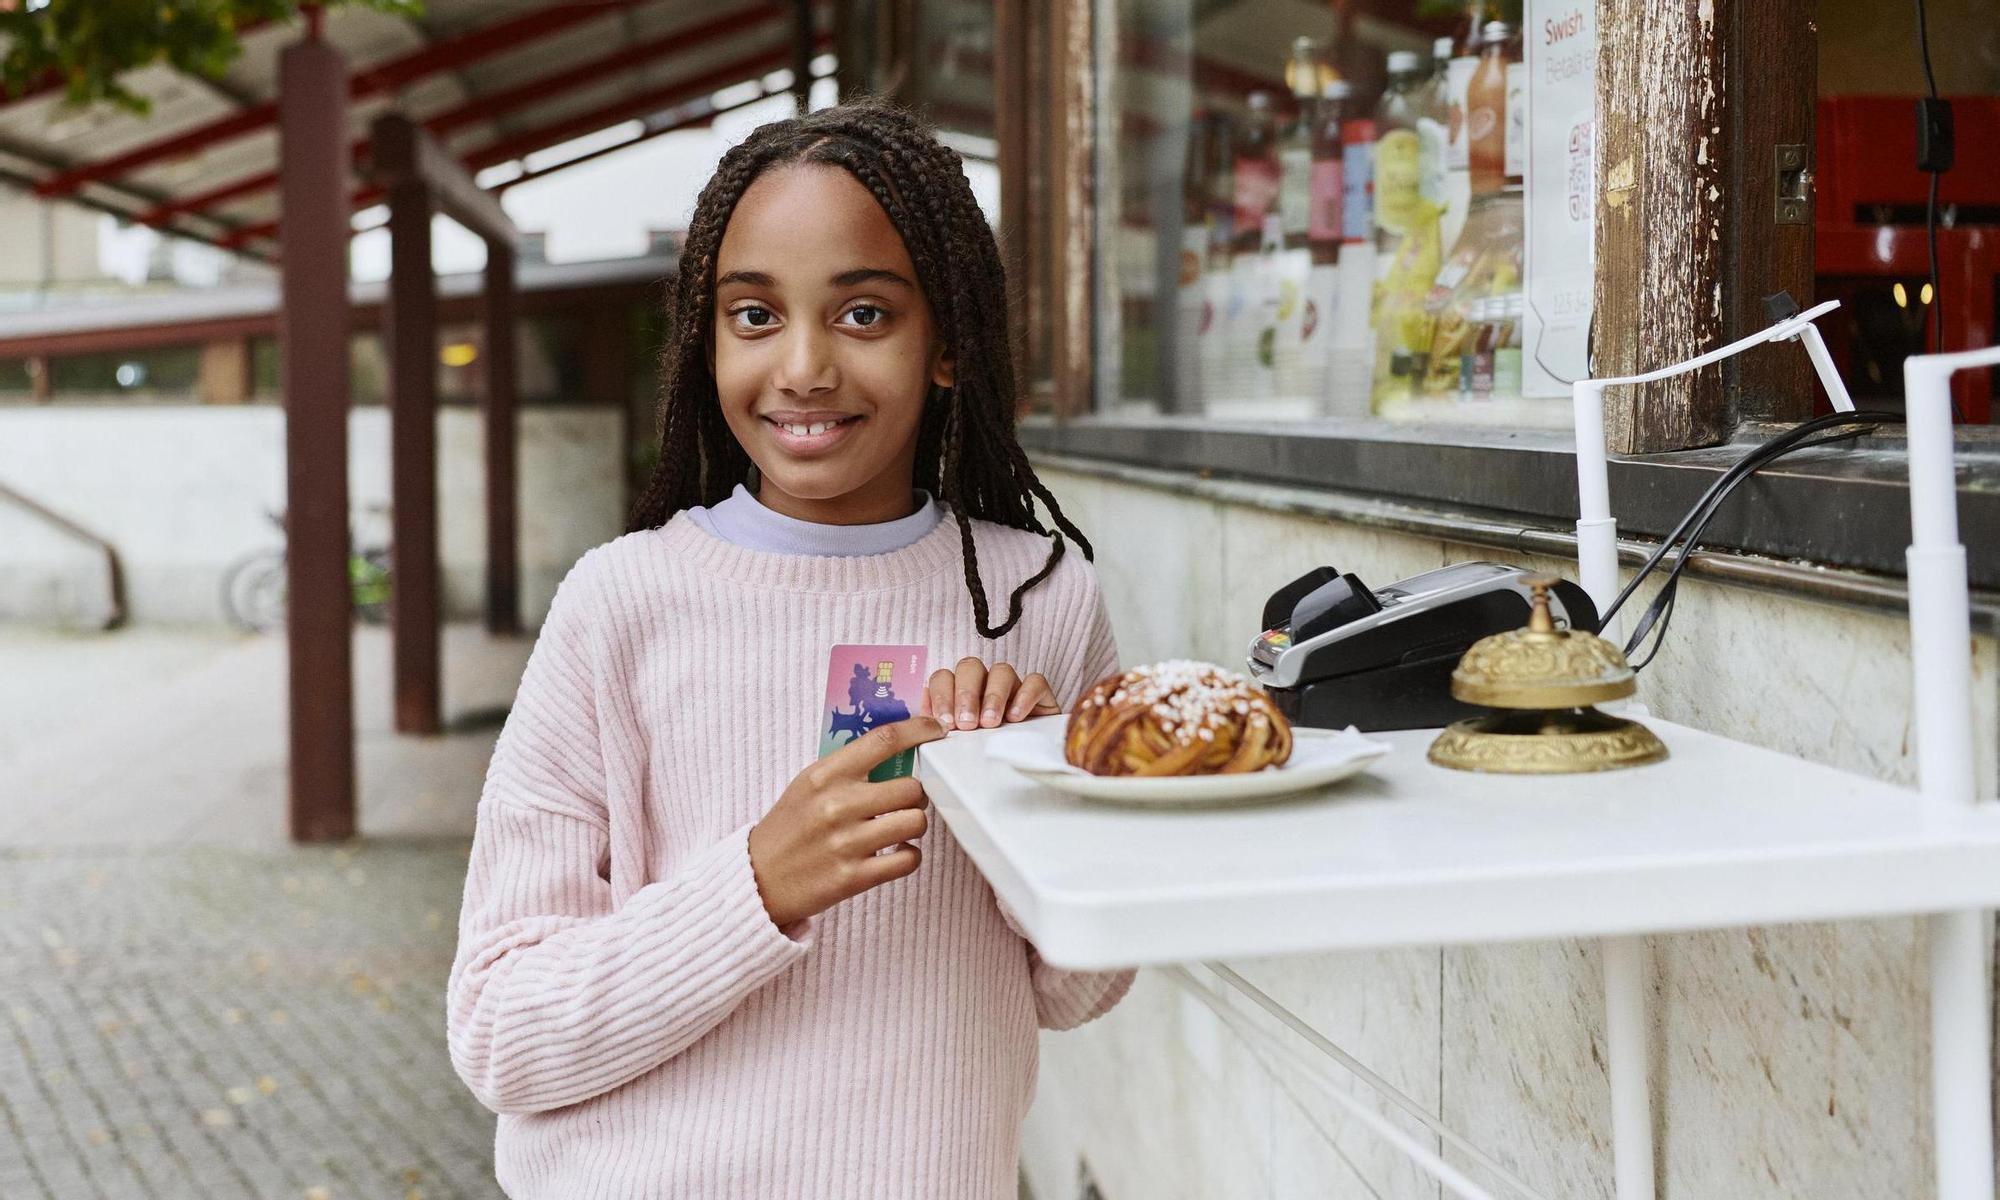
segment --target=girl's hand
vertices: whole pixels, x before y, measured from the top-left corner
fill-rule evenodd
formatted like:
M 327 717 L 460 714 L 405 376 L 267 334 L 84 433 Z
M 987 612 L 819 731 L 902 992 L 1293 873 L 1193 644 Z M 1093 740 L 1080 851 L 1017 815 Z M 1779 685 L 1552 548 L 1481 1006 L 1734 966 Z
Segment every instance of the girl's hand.
M 749 832 L 749 853 L 758 889 L 773 922 L 782 929 L 873 887 L 915 872 L 922 856 L 913 842 L 926 831 L 928 799 L 915 777 L 870 783 L 868 773 L 893 754 L 944 736 L 937 720 L 918 717 L 877 727 L 810 766 L 793 779 L 774 806 Z
M 956 669 L 941 669 L 930 676 L 921 707 L 926 715 L 935 715 L 948 728 L 967 729 L 996 727 L 1002 724 L 1055 713 L 1060 710 L 1051 686 L 1041 673 L 1032 673 L 1023 680 L 1009 664 L 996 664 L 989 672 L 981 660 L 970 656 L 958 662 Z

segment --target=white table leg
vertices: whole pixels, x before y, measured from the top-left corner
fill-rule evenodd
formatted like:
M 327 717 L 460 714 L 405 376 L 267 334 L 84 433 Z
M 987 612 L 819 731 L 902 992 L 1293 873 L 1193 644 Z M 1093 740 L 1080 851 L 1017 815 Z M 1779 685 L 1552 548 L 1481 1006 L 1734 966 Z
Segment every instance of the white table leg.
M 1991 1096 L 1991 977 L 1984 914 L 1977 910 L 1934 915 L 1929 920 L 1932 1031 L 1932 1062 L 1937 1194 L 1939 1200 L 1993 1200 L 1995 1191 Z
M 1616 1200 L 1655 1200 L 1654 1144 L 1650 1102 L 1650 1068 L 1645 941 L 1640 935 L 1602 938 L 1609 1076 L 1612 1100 Z

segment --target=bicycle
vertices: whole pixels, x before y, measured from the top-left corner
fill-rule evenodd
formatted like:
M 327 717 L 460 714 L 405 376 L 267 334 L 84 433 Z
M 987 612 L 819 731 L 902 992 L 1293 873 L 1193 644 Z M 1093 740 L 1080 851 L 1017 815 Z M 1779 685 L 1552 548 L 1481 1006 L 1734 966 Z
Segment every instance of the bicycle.
M 231 624 L 247 632 L 274 633 L 285 628 L 287 611 L 287 549 L 282 546 L 254 552 L 233 563 L 224 573 L 221 594 L 223 612 Z M 356 546 L 350 537 L 348 568 L 354 614 L 365 624 L 383 624 L 388 621 L 391 586 L 390 546 Z M 284 513 L 267 509 L 266 514 L 282 535 L 286 533 Z M 370 514 L 386 512 L 385 506 L 370 506 Z

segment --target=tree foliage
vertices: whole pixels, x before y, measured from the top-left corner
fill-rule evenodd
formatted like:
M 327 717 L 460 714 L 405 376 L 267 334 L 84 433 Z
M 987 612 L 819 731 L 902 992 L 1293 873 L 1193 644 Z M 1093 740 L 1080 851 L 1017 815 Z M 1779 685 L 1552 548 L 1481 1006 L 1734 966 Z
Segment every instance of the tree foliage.
M 12 98 L 39 87 L 48 79 L 61 80 L 67 102 L 78 107 L 104 101 L 143 115 L 149 108 L 146 98 L 119 82 L 126 72 L 161 61 L 188 73 L 219 79 L 240 51 L 239 30 L 252 23 L 297 19 L 300 0 L 0 0 L 0 37 L 6 40 L 0 59 L 0 93 Z M 323 0 L 321 7 L 355 4 L 409 16 L 421 12 L 421 0 Z

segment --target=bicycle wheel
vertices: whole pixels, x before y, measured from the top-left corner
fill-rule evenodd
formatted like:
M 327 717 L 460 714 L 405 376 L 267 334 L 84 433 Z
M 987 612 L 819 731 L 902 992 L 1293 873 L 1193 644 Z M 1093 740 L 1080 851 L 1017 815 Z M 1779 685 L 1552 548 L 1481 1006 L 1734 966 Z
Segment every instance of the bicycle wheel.
M 286 563 L 283 551 L 264 551 L 241 560 L 226 572 L 222 592 L 224 613 L 231 624 L 248 632 L 273 633 L 283 629 L 286 622 Z

